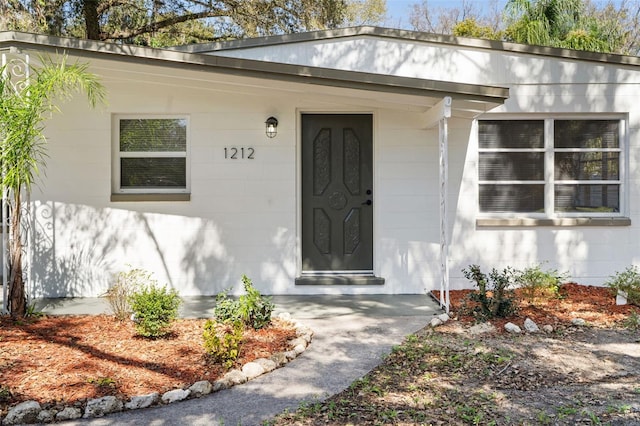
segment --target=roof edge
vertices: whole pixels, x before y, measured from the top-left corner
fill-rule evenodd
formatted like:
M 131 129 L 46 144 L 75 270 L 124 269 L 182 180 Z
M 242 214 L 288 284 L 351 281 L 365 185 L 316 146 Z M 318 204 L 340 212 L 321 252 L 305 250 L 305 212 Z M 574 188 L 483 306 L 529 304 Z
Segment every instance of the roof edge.
M 374 36 L 412 41 L 416 41 L 463 47 L 560 58 L 594 62 L 636 66 L 640 66 L 640 57 L 609 53 L 602 53 L 560 48 L 515 43 L 502 41 L 460 37 L 416 31 L 370 26 L 361 26 L 327 30 L 320 30 L 302 33 L 280 35 L 207 43 L 178 46 L 171 50 L 175 50 L 196 53 L 243 49 L 273 45 L 343 38 L 359 36 Z
M 0 50 L 5 46 L 10 47 L 73 52 L 80 55 L 124 61 L 160 64 L 165 66 L 207 69 L 217 72 L 269 79 L 293 81 L 303 83 L 410 95 L 449 96 L 484 102 L 502 103 L 509 97 L 509 89 L 505 87 L 489 86 L 377 74 L 254 60 L 212 55 L 206 55 L 172 50 L 111 43 L 17 32 L 0 32 Z

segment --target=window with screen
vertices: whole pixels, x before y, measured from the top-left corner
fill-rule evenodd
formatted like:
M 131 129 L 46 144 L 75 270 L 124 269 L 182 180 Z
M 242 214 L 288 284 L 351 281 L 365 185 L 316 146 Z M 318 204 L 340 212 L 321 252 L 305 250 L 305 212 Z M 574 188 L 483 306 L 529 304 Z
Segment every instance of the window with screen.
M 534 120 L 480 120 L 478 129 L 479 160 L 478 164 L 479 184 L 479 207 L 481 213 L 547 215 L 606 215 L 619 214 L 621 209 L 622 166 L 621 120 L 571 119 L 549 119 Z
M 116 155 L 114 167 L 116 175 L 116 192 L 125 193 L 183 193 L 188 191 L 188 165 L 187 161 L 188 129 L 188 121 L 186 117 L 155 117 L 151 118 L 127 117 L 117 117 L 115 125 L 117 134 L 116 141 Z

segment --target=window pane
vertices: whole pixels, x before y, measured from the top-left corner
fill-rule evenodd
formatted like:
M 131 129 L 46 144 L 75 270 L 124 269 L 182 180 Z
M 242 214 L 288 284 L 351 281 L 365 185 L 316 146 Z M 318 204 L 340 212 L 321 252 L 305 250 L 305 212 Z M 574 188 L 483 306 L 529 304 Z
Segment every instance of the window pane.
M 523 184 L 503 185 L 495 184 L 497 185 L 480 185 L 479 194 L 480 212 L 544 212 L 544 185 Z
M 544 180 L 544 153 L 540 152 L 503 152 L 499 153 L 491 152 L 481 152 L 479 155 L 479 176 L 480 180 Z
M 554 147 L 559 148 L 619 148 L 619 121 L 613 120 L 554 120 Z
M 121 188 L 186 188 L 186 158 L 121 158 Z
M 560 212 L 619 212 L 619 185 L 556 185 L 555 190 L 555 211 Z
M 187 124 L 186 119 L 120 119 L 120 151 L 125 152 L 182 152 L 186 151 L 186 132 Z
M 530 148 L 544 148 L 544 121 L 540 120 L 530 120 L 508 121 L 497 120 L 495 121 L 479 121 L 479 147 L 483 149 L 492 148 L 519 148 L 523 149 Z
M 570 153 L 564 152 L 559 153 L 555 153 L 555 178 L 559 180 L 619 180 L 619 153 L 607 152 L 574 152 Z

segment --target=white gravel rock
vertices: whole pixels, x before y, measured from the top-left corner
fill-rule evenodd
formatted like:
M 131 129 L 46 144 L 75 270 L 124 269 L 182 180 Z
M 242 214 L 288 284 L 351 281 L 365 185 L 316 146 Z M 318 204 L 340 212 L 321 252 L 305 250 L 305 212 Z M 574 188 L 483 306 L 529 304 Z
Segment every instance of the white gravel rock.
M 133 396 L 129 402 L 125 403 L 125 408 L 129 410 L 146 408 L 157 403 L 159 399 L 159 394 L 156 392 L 150 394 L 137 396 Z
M 213 382 L 212 387 L 212 392 L 217 392 L 223 389 L 227 388 L 231 385 L 230 382 L 226 381 L 222 379 L 218 379 Z
M 509 322 L 505 324 L 504 327 L 507 332 L 517 334 L 522 332 L 521 328 L 515 324 Z
M 309 333 L 313 333 L 313 332 L 310 328 L 303 324 L 298 323 L 296 327 L 295 326 L 296 334 L 297 336 L 301 336 L 301 335 Z
M 110 395 L 99 398 L 91 399 L 87 402 L 83 418 L 101 417 L 107 414 L 119 411 L 121 411 L 123 407 L 123 402 L 114 396 Z
M 250 380 L 259 376 L 265 373 L 265 371 L 263 367 L 259 364 L 255 362 L 249 362 L 242 367 L 242 372 L 246 377 L 249 381 Z
M 299 337 L 290 341 L 289 344 L 291 348 L 294 348 L 298 346 L 302 346 L 306 348 L 307 344 L 307 342 L 303 337 Z
M 54 412 L 53 412 L 49 410 L 43 410 L 39 412 L 37 417 L 37 421 L 41 423 L 50 423 L 54 421 Z
M 206 380 L 202 380 L 204 381 L 199 381 L 195 383 L 191 386 L 189 388 L 191 395 L 198 396 L 206 395 L 211 393 L 213 388 L 212 384 L 208 381 Z
M 264 358 L 260 358 L 253 361 L 259 364 L 263 368 L 265 372 L 270 372 L 276 369 L 277 367 L 276 363 L 272 360 Z
M 61 421 L 72 420 L 78 419 L 82 417 L 82 412 L 79 408 L 73 407 L 65 407 L 62 411 L 58 412 L 55 417 L 57 421 Z
M 540 332 L 540 330 L 538 326 L 534 321 L 529 318 L 526 318 L 524 322 L 524 329 L 529 332 L 532 333 L 536 333 Z
M 285 365 L 288 361 L 287 356 L 282 352 L 277 352 L 273 354 L 270 358 L 277 366 L 281 366 Z
M 554 331 L 553 326 L 546 324 L 548 325 L 544 325 L 542 328 L 545 333 L 552 333 Z
M 247 377 L 239 370 L 235 369 L 228 372 L 223 376 L 223 380 L 227 381 L 230 385 L 236 385 L 244 383 L 247 381 Z
M 163 403 L 168 404 L 184 400 L 189 397 L 191 391 L 182 389 L 174 389 L 163 394 L 161 398 Z
M 440 319 L 437 317 L 433 317 L 430 322 L 430 326 L 433 328 L 435 328 L 443 324 L 444 322 Z
M 586 325 L 586 321 L 584 319 L 580 318 L 575 318 L 571 320 L 572 325 L 579 326 L 584 326 Z
M 2 425 L 16 425 L 26 423 L 33 423 L 36 421 L 41 410 L 41 407 L 39 403 L 35 401 L 25 401 L 10 409 L 2 422 Z
M 284 355 L 288 361 L 295 359 L 298 355 L 295 350 L 290 350 L 285 352 L 284 351 Z
M 446 313 L 444 313 L 437 316 L 437 318 L 441 320 L 444 324 L 445 323 L 450 320 L 450 316 Z

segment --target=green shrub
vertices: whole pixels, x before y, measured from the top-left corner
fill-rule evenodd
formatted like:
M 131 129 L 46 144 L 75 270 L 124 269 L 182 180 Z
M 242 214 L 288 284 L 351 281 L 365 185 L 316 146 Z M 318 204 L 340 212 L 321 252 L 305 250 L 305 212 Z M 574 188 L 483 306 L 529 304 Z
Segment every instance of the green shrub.
M 238 320 L 231 322 L 221 323 L 207 319 L 204 326 L 203 338 L 205 351 L 211 358 L 215 362 L 219 362 L 226 368 L 231 368 L 239 355 L 244 329 L 244 325 L 242 321 Z
M 133 318 L 136 325 L 136 332 L 141 336 L 154 338 L 163 336 L 169 333 L 169 329 L 172 323 L 177 317 L 178 313 L 178 309 L 181 303 L 178 293 L 175 289 L 167 289 L 166 286 L 159 287 L 156 281 L 151 280 L 146 284 L 144 284 L 133 292 L 128 299 L 130 305 L 133 312 Z
M 620 291 L 624 292 L 627 294 L 626 298 L 628 303 L 640 306 L 640 272 L 636 266 L 632 266 L 627 268 L 622 272 L 615 272 L 617 273 L 604 283 L 612 290 L 615 296 Z
M 640 330 L 640 316 L 637 312 L 633 311 L 632 311 L 628 317 L 623 321 L 623 326 L 630 330 Z
M 106 298 L 114 315 L 118 320 L 123 321 L 130 318 L 132 311 L 131 307 L 129 303 L 129 299 L 132 293 L 150 280 L 150 274 L 142 269 L 132 269 L 126 272 L 123 271 L 118 274 L 116 281 L 106 292 L 103 296 Z
M 216 306 L 214 310 L 214 316 L 220 322 L 231 322 L 240 321 L 245 325 L 254 329 L 260 329 L 270 324 L 272 313 L 275 307 L 270 298 L 261 295 L 259 291 L 255 288 L 249 278 L 244 275 L 242 277 L 243 286 L 246 294 L 242 295 L 237 300 L 233 299 L 228 296 L 228 291 L 221 292 L 216 298 Z
M 477 302 L 478 306 L 473 308 L 473 313 L 481 318 L 486 319 L 496 317 L 506 317 L 515 312 L 516 308 L 514 301 L 512 288 L 514 279 L 514 270 L 510 268 L 506 268 L 500 273 L 494 267 L 488 276 L 482 272 L 478 265 L 471 265 L 466 269 L 462 270 L 465 277 L 475 283 L 478 289 L 468 295 L 472 301 Z
M 0 385 L 0 402 L 4 402 L 4 403 L 8 402 L 12 399 L 13 395 L 9 387 L 8 386 Z
M 559 289 L 562 282 L 566 278 L 566 274 L 562 274 L 553 269 L 547 270 L 542 270 L 540 264 L 530 267 L 520 271 L 515 271 L 514 281 L 522 289 L 524 297 L 528 299 L 529 303 L 534 303 L 536 296 L 549 297 L 557 297 L 559 293 Z
M 239 300 L 233 298 L 228 296 L 229 288 L 219 293 L 216 297 L 216 302 L 213 313 L 215 319 L 219 322 L 233 322 L 241 320 L 240 313 Z

